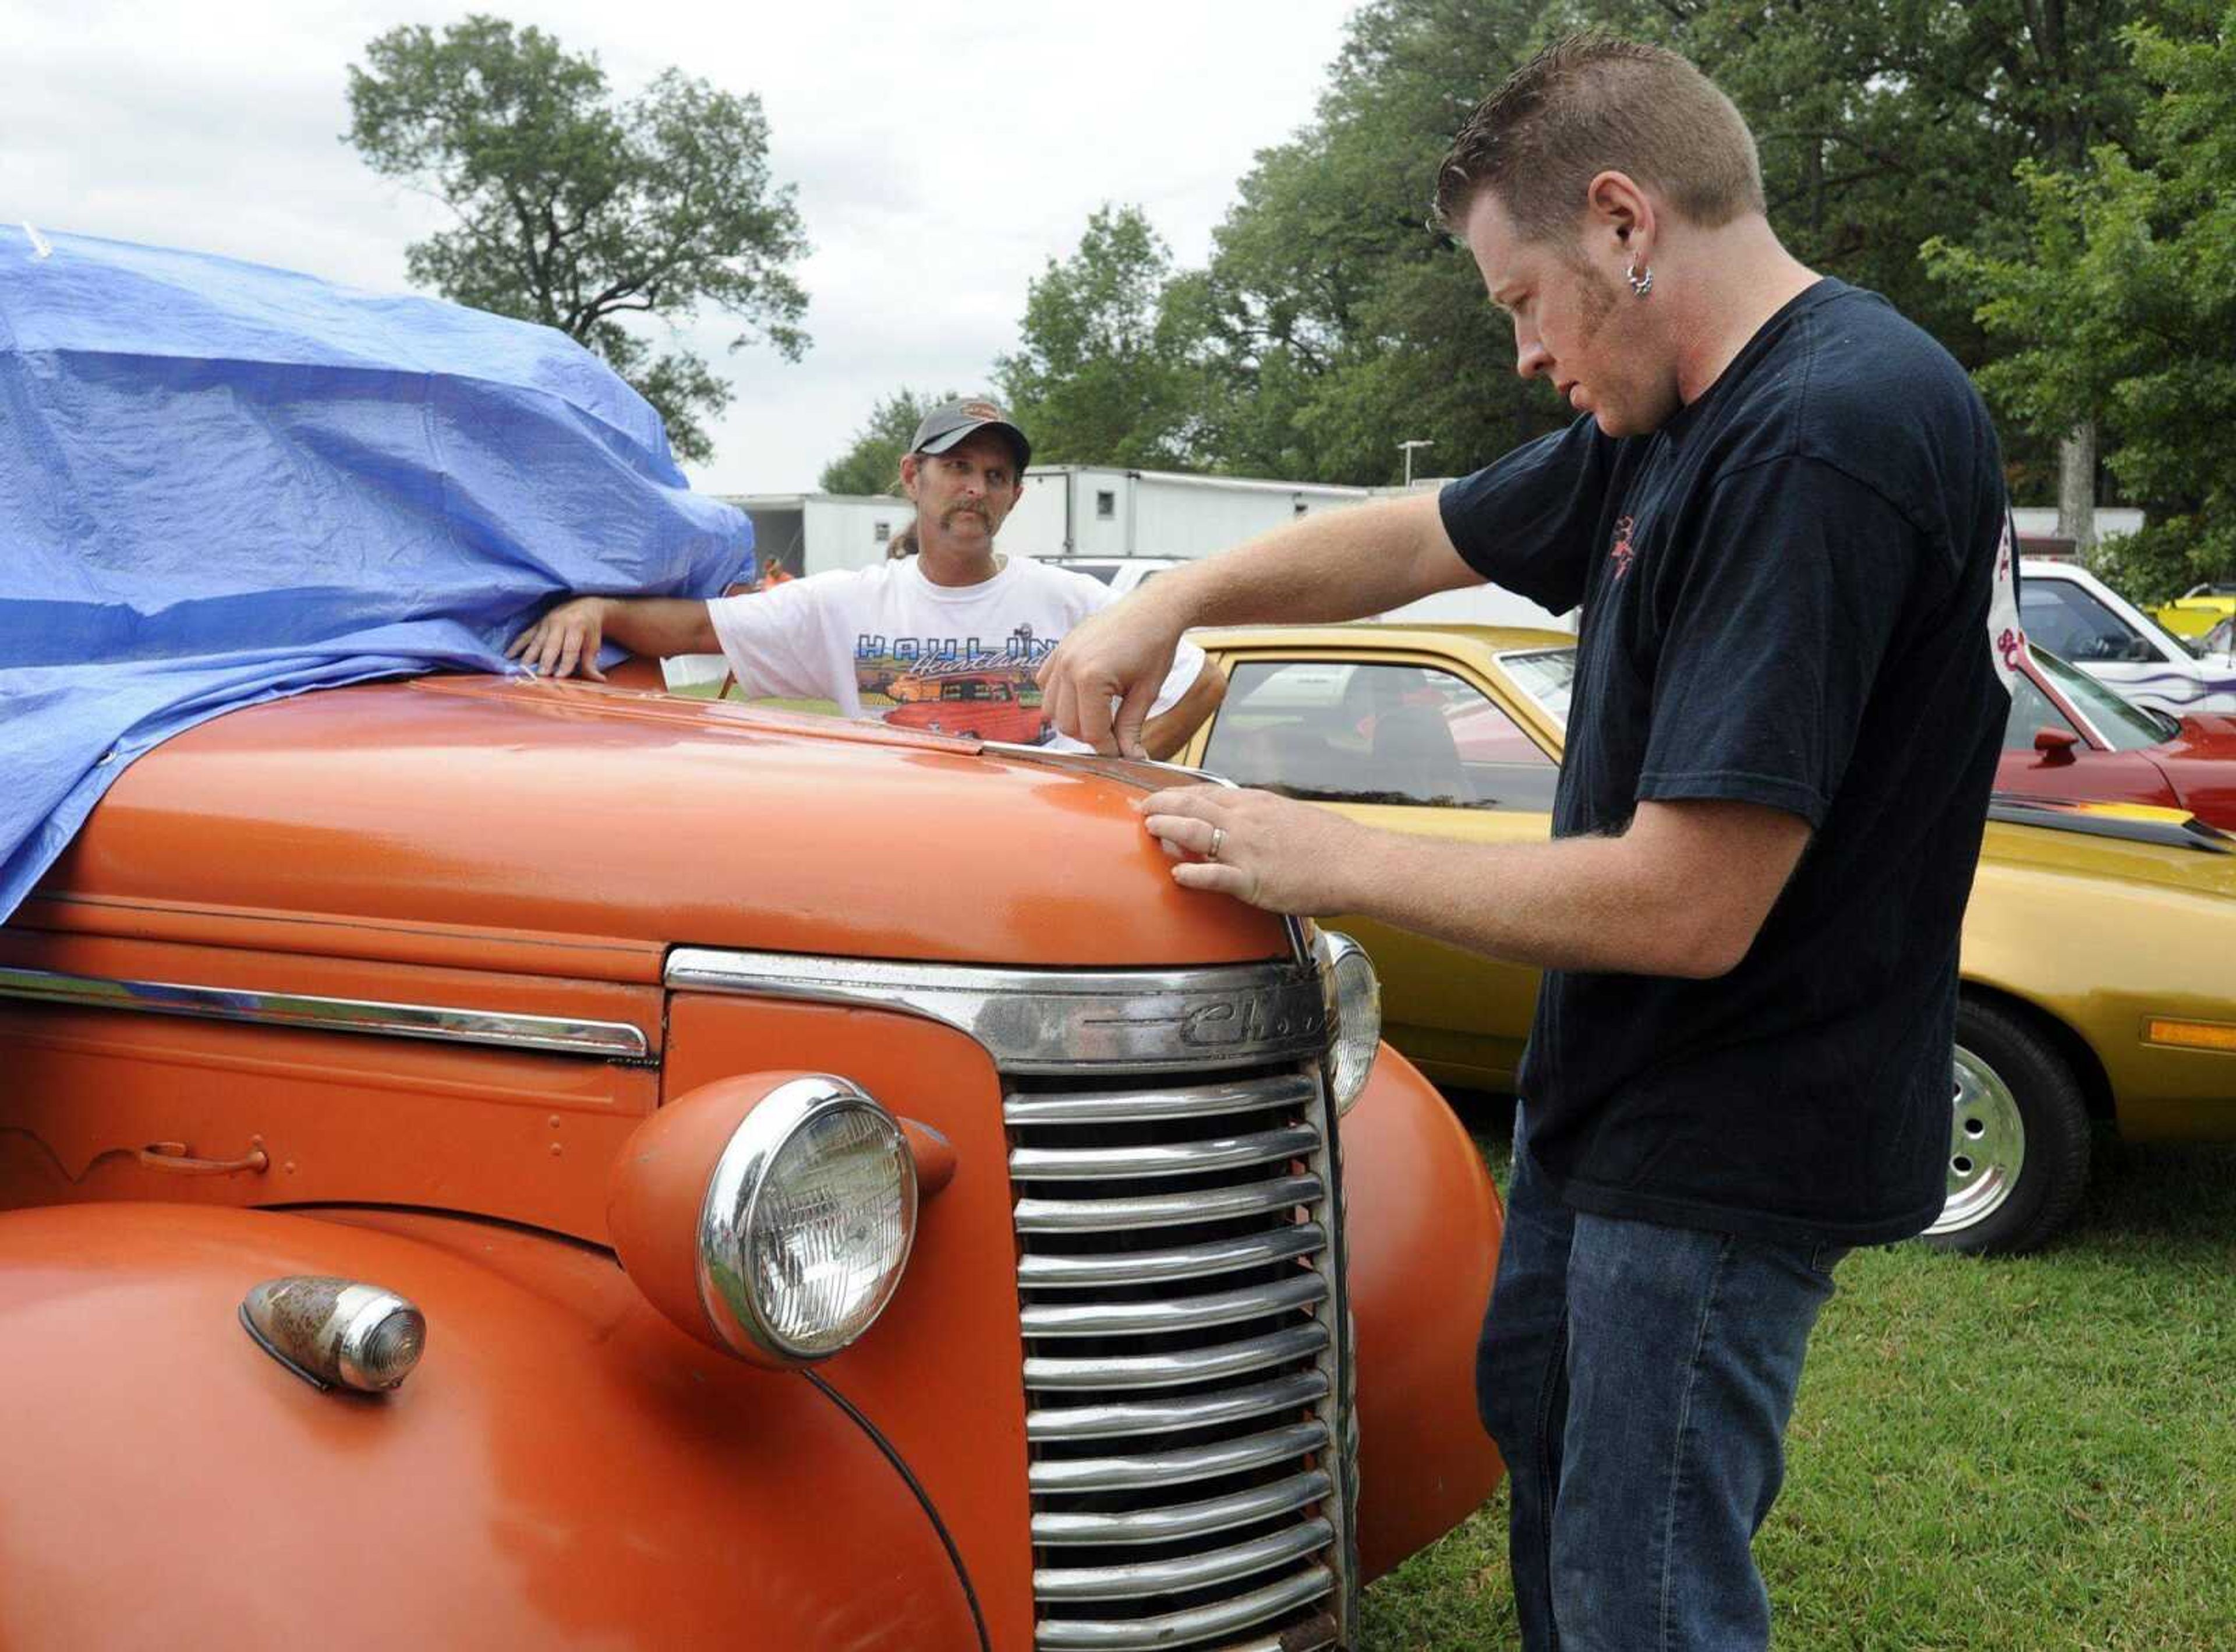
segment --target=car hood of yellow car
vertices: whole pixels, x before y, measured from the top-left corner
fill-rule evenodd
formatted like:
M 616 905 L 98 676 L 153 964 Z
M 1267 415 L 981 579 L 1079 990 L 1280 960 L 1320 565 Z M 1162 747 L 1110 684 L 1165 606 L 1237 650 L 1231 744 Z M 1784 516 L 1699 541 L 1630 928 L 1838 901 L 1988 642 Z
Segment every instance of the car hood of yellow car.
M 1983 859 L 2094 877 L 2108 877 L 2236 899 L 2236 840 L 2179 810 L 2132 804 L 2016 805 L 1999 799 L 1992 808 L 1983 850 Z

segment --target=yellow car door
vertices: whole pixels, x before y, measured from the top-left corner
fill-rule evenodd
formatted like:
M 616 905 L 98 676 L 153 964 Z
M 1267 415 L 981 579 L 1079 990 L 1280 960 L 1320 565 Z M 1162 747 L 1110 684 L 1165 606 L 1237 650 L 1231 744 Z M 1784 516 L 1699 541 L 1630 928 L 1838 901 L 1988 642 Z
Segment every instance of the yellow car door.
M 1548 835 L 1558 747 L 1536 709 L 1523 706 L 1473 649 L 1441 637 L 1437 647 L 1406 646 L 1405 634 L 1391 627 L 1271 629 L 1199 637 L 1230 678 L 1217 714 L 1196 734 L 1181 760 L 1237 782 L 1319 801 L 1365 823 L 1412 833 L 1485 843 L 1543 840 Z M 1539 973 L 1351 915 L 1329 920 L 1365 946 L 1382 979 L 1385 1037 L 1435 1078 L 1458 1084 L 1509 1090 L 1535 1006 Z

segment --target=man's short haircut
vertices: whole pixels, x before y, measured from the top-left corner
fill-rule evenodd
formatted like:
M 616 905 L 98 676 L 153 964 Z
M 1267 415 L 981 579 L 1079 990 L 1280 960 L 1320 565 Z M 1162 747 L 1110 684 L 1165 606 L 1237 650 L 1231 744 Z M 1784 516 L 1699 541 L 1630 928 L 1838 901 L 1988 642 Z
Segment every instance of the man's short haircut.
M 1759 157 L 1753 136 L 1734 105 L 1692 63 L 1664 49 L 1595 31 L 1568 36 L 1536 56 L 1472 111 L 1438 169 L 1436 219 L 1447 230 L 1459 234 L 1481 191 L 1493 190 L 1522 236 L 1532 241 L 1567 238 L 1586 209 L 1588 184 L 1601 171 L 1618 170 L 1663 195 L 1687 220 L 1713 228 L 1749 212 L 1766 213 Z

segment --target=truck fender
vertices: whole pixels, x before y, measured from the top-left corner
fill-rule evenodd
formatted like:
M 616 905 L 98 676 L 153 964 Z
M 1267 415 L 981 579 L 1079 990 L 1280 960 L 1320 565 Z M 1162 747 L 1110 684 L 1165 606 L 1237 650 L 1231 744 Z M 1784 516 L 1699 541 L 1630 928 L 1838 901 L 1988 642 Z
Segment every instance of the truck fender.
M 1437 1090 L 1403 1056 L 1384 1045 L 1358 1102 L 1341 1122 L 1350 1298 L 1356 1332 L 1360 1492 L 1358 1520 L 1362 1577 L 1369 1581 L 1464 1520 L 1492 1493 L 1504 1469 L 1477 1415 L 1474 1388 L 1475 1352 L 1499 1255 L 1503 1212 L 1476 1148 Z
M 606 1251 L 519 1227 L 405 1212 L 271 1212 L 168 1205 L 80 1204 L 0 1214 L 0 1646 L 345 1645 L 739 1647 L 882 1652 L 979 1646 L 970 1604 L 928 1513 L 864 1427 L 798 1372 L 755 1369 L 695 1345 L 654 1312 Z M 272 1358 L 241 1326 L 240 1300 L 260 1281 L 287 1274 L 341 1275 L 379 1285 L 416 1301 L 429 1320 L 425 1356 L 400 1388 L 385 1397 L 319 1390 Z

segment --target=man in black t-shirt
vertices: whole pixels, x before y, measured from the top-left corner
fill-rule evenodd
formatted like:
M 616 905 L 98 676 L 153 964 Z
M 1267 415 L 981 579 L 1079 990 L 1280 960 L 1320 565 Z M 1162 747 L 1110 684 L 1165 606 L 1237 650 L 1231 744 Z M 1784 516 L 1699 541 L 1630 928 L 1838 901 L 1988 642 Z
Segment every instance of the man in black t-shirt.
M 1541 55 L 1470 116 L 1439 175 L 1438 204 L 1515 326 L 1519 372 L 1548 379 L 1582 417 L 1444 490 L 1319 516 L 1164 578 L 1074 632 L 1042 673 L 1057 727 L 1128 753 L 1181 629 L 1191 624 L 1350 619 L 1483 578 L 1582 616 L 1574 705 L 1550 845 L 1488 846 L 1398 836 L 1266 793 L 1197 787 L 1159 793 L 1141 806 L 1180 883 L 1292 912 L 1354 912 L 1548 971 L 1522 1069 L 1508 1227 L 1477 1371 L 1483 1414 L 1511 1471 L 1516 1598 L 1529 1648 L 1739 1648 L 1767 1644 L 1769 1605 L 1750 1548 L 1782 1478 L 1782 1441 L 1809 1333 L 1845 1248 L 1917 1233 L 1943 1204 L 1958 936 L 2009 698 L 1995 638 L 2019 635 L 1998 447 L 1980 399 L 1949 355 L 1880 299 L 1801 267 L 1767 225 L 1753 142 L 1731 103 L 1684 61 L 1654 47 L 1580 36 Z

